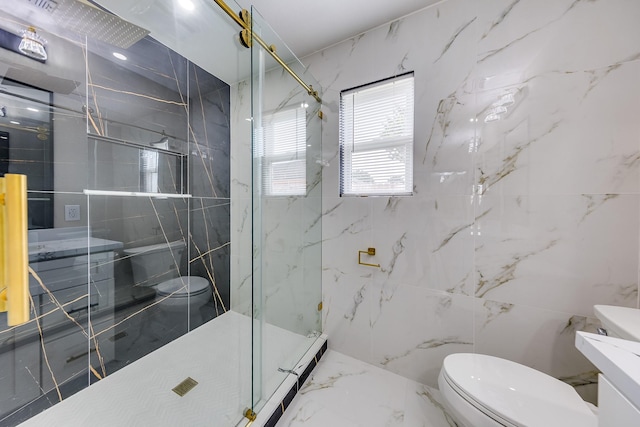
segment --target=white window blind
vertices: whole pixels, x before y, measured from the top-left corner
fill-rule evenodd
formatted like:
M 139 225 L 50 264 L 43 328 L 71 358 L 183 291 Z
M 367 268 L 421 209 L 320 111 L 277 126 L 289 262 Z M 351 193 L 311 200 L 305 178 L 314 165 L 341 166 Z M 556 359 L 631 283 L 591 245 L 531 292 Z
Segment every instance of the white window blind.
M 154 193 L 159 191 L 158 186 L 158 172 L 159 154 L 157 151 L 147 150 L 141 150 L 139 159 L 140 167 L 140 186 L 141 191 L 149 193 Z
M 414 83 L 413 72 L 400 76 L 342 92 L 340 102 L 341 195 L 412 195 L 413 183 L 413 136 L 414 114 Z
M 159 152 L 155 150 L 141 150 L 139 158 L 140 176 L 140 188 L 142 192 L 153 193 L 159 192 Z M 152 147 L 168 150 L 168 139 L 165 135 L 159 142 L 150 143 Z
M 302 195 L 306 194 L 306 110 L 303 106 L 297 108 L 283 110 L 263 116 L 262 143 L 263 159 L 262 178 L 264 194 L 273 196 Z

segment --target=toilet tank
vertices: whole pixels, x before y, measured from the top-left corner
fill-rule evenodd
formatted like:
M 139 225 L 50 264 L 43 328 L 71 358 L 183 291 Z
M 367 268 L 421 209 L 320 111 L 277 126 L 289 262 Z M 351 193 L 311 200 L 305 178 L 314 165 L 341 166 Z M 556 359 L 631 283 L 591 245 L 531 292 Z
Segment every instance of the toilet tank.
M 125 249 L 123 253 L 130 258 L 135 285 L 146 286 L 152 286 L 167 280 L 178 277 L 179 273 L 178 268 L 183 253 L 186 245 L 183 240 Z

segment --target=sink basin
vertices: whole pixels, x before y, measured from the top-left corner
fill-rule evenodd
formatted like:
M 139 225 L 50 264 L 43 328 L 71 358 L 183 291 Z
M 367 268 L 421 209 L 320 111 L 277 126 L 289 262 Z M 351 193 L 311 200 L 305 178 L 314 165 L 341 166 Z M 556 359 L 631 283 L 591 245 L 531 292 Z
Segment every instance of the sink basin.
M 640 309 L 607 305 L 594 305 L 594 314 L 601 322 L 603 326 L 607 331 L 608 335 L 618 338 L 640 342 Z

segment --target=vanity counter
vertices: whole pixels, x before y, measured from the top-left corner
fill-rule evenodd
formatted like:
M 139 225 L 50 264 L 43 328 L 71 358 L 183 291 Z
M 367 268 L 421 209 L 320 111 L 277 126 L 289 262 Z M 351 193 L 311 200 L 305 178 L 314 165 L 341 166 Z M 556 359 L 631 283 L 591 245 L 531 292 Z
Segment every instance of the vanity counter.
M 94 253 L 111 251 L 124 247 L 121 242 L 92 237 L 88 238 L 86 236 L 62 240 L 55 240 L 38 242 L 29 244 L 29 262 L 37 262 L 61 258 L 87 255 L 89 252 Z
M 607 336 L 584 332 L 576 332 L 575 347 L 596 366 L 608 380 L 638 410 L 640 410 L 640 343 Z

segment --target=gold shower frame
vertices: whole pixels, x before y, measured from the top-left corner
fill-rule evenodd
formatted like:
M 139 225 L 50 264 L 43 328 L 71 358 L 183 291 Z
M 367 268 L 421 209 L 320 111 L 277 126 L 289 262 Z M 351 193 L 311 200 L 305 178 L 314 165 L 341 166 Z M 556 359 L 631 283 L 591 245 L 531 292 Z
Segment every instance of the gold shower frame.
M 241 27 L 240 38 L 241 44 L 247 48 L 251 46 L 253 39 L 270 54 L 279 65 L 283 67 L 307 92 L 310 96 L 314 97 L 317 102 L 321 103 L 322 101 L 318 94 L 318 91 L 314 89 L 312 85 L 306 83 L 277 55 L 275 45 L 269 45 L 251 30 L 251 26 L 250 13 L 245 9 L 237 14 L 222 0 L 214 0 L 217 5 Z

